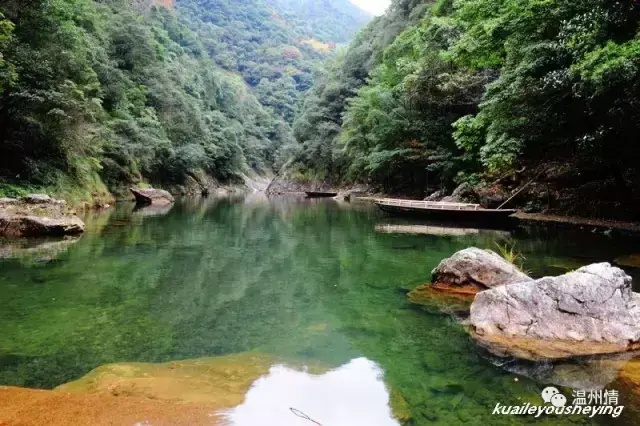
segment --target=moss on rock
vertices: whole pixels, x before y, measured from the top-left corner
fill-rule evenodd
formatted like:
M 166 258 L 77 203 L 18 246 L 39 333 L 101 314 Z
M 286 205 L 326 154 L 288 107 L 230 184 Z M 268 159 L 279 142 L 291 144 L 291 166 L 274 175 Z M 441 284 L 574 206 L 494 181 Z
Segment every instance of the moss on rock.
M 221 408 L 233 407 L 243 402 L 246 393 L 254 381 L 268 373 L 269 369 L 276 361 L 274 357 L 259 353 L 249 352 L 225 356 L 202 358 L 157 364 L 149 363 L 127 363 L 109 364 L 98 367 L 80 379 L 57 387 L 55 391 L 61 391 L 80 394 L 99 394 L 117 396 L 144 397 L 150 399 L 167 401 L 212 404 Z

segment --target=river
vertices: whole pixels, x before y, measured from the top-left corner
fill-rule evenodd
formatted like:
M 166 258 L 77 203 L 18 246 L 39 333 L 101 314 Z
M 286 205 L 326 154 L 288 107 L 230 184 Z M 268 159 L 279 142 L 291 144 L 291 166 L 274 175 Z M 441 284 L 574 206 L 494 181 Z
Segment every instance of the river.
M 81 377 L 97 366 L 118 362 L 163 362 L 253 351 L 305 364 L 325 366 L 322 374 L 278 365 L 252 386 L 244 403 L 227 414 L 235 425 L 310 424 L 283 408 L 294 407 L 324 425 L 397 425 L 389 407 L 389 393 L 398 397 L 408 424 L 532 424 L 536 419 L 529 416 L 492 416 L 495 403 L 513 405 L 528 401 L 541 405 L 540 394 L 551 379 L 536 366 L 514 363 L 507 365 L 474 343 L 456 319 L 436 307 L 410 304 L 405 292 L 429 280 L 431 271 L 439 261 L 460 249 L 472 246 L 497 250 L 497 245 L 513 247 L 524 255 L 524 268 L 534 276 L 563 273 L 596 261 L 611 261 L 617 256 L 632 253 L 636 240 L 583 230 L 564 230 L 540 227 L 495 231 L 448 227 L 389 218 L 367 203 L 252 196 L 179 201 L 171 208 L 134 211 L 130 203 L 86 215 L 87 231 L 78 241 L 32 249 L 3 249 L 0 270 L 0 384 L 49 389 Z M 541 423 L 576 424 L 612 422 L 608 419 L 550 415 L 536 420 Z

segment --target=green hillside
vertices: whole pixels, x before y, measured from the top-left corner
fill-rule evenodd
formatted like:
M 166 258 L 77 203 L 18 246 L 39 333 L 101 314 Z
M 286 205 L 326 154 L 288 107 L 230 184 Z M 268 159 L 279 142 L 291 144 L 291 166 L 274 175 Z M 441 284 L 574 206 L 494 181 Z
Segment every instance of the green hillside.
M 202 171 L 226 181 L 247 170 L 268 171 L 277 164 L 293 141 L 290 127 L 301 99 L 312 84 L 314 69 L 334 52 L 309 42 L 333 39 L 344 40 L 345 30 L 356 31 L 357 19 L 351 27 L 339 15 L 340 31 L 334 35 L 329 27 L 317 35 L 291 10 L 279 11 L 276 6 L 261 0 L 226 1 L 180 0 L 172 10 L 124 0 L 37 0 L 27 3 L 16 0 L 6 0 L 0 7 L 0 191 L 8 195 L 28 186 L 61 193 L 77 188 L 89 196 L 118 190 L 143 181 L 161 185 L 178 184 Z
M 315 86 L 296 124 L 296 136 L 304 151 L 298 156 L 300 171 L 322 180 L 368 182 L 386 192 L 422 196 L 439 189 L 450 191 L 462 182 L 500 198 L 532 180 L 532 184 L 514 204 L 532 211 L 547 210 L 594 216 L 640 217 L 640 168 L 636 160 L 640 151 L 636 136 L 640 129 L 638 102 L 640 98 L 640 12 L 637 2 L 592 0 L 578 2 L 525 0 L 457 0 L 419 1 L 395 0 L 388 13 L 369 24 Z

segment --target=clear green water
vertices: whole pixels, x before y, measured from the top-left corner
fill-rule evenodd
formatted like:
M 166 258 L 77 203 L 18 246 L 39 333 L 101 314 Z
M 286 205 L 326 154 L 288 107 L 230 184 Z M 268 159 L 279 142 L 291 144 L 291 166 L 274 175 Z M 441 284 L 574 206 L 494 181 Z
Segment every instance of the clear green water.
M 0 384 L 48 388 L 76 379 L 100 364 L 129 361 L 155 362 L 254 351 L 317 361 L 337 367 L 361 356 L 376 362 L 384 372 L 386 382 L 406 398 L 413 417 L 411 424 L 481 424 L 534 423 L 531 417 L 491 416 L 496 401 L 505 404 L 529 401 L 540 404 L 540 392 L 546 384 L 507 372 L 493 363 L 487 353 L 475 345 L 456 321 L 439 310 L 409 304 L 405 292 L 429 280 L 431 270 L 441 259 L 471 245 L 495 249 L 495 242 L 513 244 L 526 256 L 525 266 L 533 275 L 556 274 L 596 261 L 610 261 L 618 255 L 632 253 L 634 241 L 591 233 L 522 229 L 509 233 L 492 231 L 453 236 L 376 232 L 376 225 L 406 223 L 388 218 L 368 204 L 292 199 L 271 200 L 252 197 L 245 199 L 181 200 L 165 215 L 147 216 L 127 204 L 87 217 L 88 232 L 53 258 L 39 253 L 0 260 Z M 583 418 L 556 418 L 552 416 L 539 419 L 538 423 L 589 423 Z

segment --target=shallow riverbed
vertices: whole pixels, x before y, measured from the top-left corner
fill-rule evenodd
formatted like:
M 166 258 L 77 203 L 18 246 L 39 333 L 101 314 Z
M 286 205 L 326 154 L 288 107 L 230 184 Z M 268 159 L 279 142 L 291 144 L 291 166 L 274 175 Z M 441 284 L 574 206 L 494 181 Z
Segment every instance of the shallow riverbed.
M 556 366 L 527 364 L 494 358 L 472 342 L 461 325 L 453 317 L 433 307 L 409 304 L 405 292 L 429 280 L 434 265 L 457 250 L 471 246 L 497 250 L 497 245 L 514 247 L 525 255 L 524 268 L 534 276 L 560 274 L 597 261 L 606 261 L 638 251 L 637 240 L 584 231 L 538 228 L 488 231 L 389 218 L 367 203 L 250 196 L 243 198 L 180 200 L 170 208 L 134 210 L 130 203 L 86 216 L 87 232 L 77 241 L 45 242 L 39 247 L 5 246 L 0 253 L 0 384 L 49 389 L 81 377 L 99 365 L 118 362 L 162 362 L 252 351 L 324 367 L 320 374 L 276 365 L 250 388 L 244 403 L 224 414 L 234 425 L 279 424 L 303 425 L 312 423 L 292 414 L 291 406 L 326 426 L 351 425 L 399 425 L 391 414 L 390 393 L 396 414 L 402 411 L 406 424 L 543 424 L 634 423 L 627 412 L 621 418 L 572 416 L 492 416 L 494 405 L 543 404 L 540 393 L 547 385 L 578 383 L 566 375 L 558 379 Z M 589 380 L 601 371 L 586 370 L 581 377 L 582 383 Z M 599 382 L 615 381 L 615 371 Z M 559 387 L 568 397 L 572 387 Z M 621 400 L 630 402 L 631 395 L 622 393 Z

